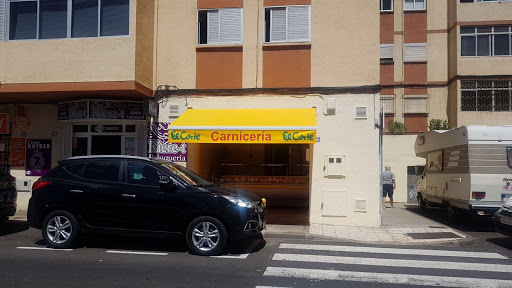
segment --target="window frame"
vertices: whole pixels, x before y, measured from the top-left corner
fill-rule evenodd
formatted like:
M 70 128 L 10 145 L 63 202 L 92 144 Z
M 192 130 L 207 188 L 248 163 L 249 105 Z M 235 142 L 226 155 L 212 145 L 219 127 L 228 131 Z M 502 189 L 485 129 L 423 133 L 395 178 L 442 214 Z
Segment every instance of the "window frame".
M 428 62 L 428 43 L 424 42 L 426 43 L 404 43 L 403 45 L 402 58 L 404 63 L 423 63 Z M 423 60 L 412 60 L 406 59 L 406 52 L 408 47 L 424 47 L 425 49 L 425 59 Z
M 459 35 L 458 39 L 459 43 L 459 57 L 463 58 L 486 57 L 512 57 L 512 25 L 492 25 L 490 26 L 460 26 L 459 31 Z M 509 55 L 495 55 L 495 35 L 508 35 L 509 45 Z M 490 36 L 490 43 L 489 47 L 490 51 L 489 55 L 478 55 L 478 36 Z M 474 55 L 462 55 L 463 48 L 462 41 L 462 37 L 474 37 L 475 48 Z M 509 32 L 495 32 L 495 27 L 501 27 L 504 26 L 509 26 Z M 491 28 L 491 33 L 478 33 L 477 28 L 482 28 L 484 27 Z M 463 28 L 473 28 L 475 29 L 473 33 L 462 33 L 461 30 Z
M 395 53 L 394 44 L 380 44 L 380 49 L 388 47 L 392 47 L 392 55 L 391 59 L 389 58 L 380 58 L 380 63 L 394 63 L 395 59 Z
M 101 16 L 102 0 L 98 0 L 98 31 L 97 36 L 81 37 L 72 37 L 72 10 L 73 0 L 67 0 L 67 15 L 66 37 L 60 38 L 54 38 L 40 39 L 40 4 L 41 0 L 5 0 L 5 12 L 4 16 L 5 20 L 4 25 L 4 41 L 37 41 L 58 40 L 81 39 L 92 39 L 101 38 L 105 39 L 110 38 L 118 38 L 129 37 L 131 36 L 132 16 L 132 0 L 127 0 L 129 4 L 128 23 L 128 35 L 106 36 L 101 36 Z M 10 14 L 11 6 L 10 4 L 16 2 L 37 2 L 37 8 L 36 35 L 36 39 L 10 39 L 10 31 L 11 23 Z
M 413 9 L 406 9 L 405 7 L 406 5 L 405 1 L 407 0 L 403 0 L 403 9 L 405 12 L 412 11 L 426 11 L 427 9 L 427 0 L 423 0 L 424 2 L 424 8 L 420 9 L 414 8 L 417 7 L 416 6 L 416 2 L 420 0 L 412 0 L 414 1 L 413 6 L 414 7 Z
M 429 115 L 430 110 L 430 106 L 429 95 L 427 94 L 417 94 L 419 95 L 411 94 L 405 94 L 407 95 L 402 95 L 402 110 L 403 115 L 409 114 L 424 115 Z M 417 112 L 415 111 L 411 112 L 406 110 L 408 100 L 419 100 L 421 99 L 425 101 L 425 111 L 421 112 Z
M 233 7 L 231 8 L 226 8 L 204 9 L 197 9 L 196 17 L 197 31 L 197 40 L 196 45 L 205 46 L 231 45 L 239 45 L 243 44 L 244 40 L 244 14 L 243 7 Z M 200 12 L 204 11 L 209 12 L 207 11 L 218 11 L 219 15 L 219 39 L 220 37 L 221 30 L 220 19 L 220 10 L 232 10 L 234 9 L 240 10 L 241 17 L 240 26 L 240 42 L 219 42 L 221 41 L 214 43 L 200 43 L 201 34 L 199 22 L 199 16 Z M 206 32 L 206 41 L 208 42 L 208 29 Z M 208 13 L 207 14 L 207 23 L 208 21 Z M 208 26 L 208 23 L 205 25 Z
M 391 1 L 391 9 L 389 10 L 384 10 L 382 9 L 383 5 L 383 1 L 387 1 L 385 0 L 380 0 L 380 12 L 393 12 L 394 10 L 394 0 L 388 0 Z
M 384 106 L 385 107 L 384 114 L 387 115 L 392 115 L 394 116 L 396 112 L 396 95 L 394 94 L 381 94 L 380 97 L 380 104 L 381 108 L 383 103 L 389 102 L 393 104 Z M 391 107 L 391 109 L 388 108 Z
M 460 87 L 459 92 L 460 90 L 460 112 L 506 112 L 512 112 L 512 80 L 461 80 Z M 499 95 L 495 95 L 495 91 L 500 91 L 498 90 L 507 91 L 509 95 L 508 100 L 509 98 L 508 110 L 497 110 L 497 106 L 500 107 L 496 100 Z M 475 105 L 474 110 L 469 110 L 467 105 L 463 107 L 463 100 L 469 101 L 467 99 L 463 99 L 463 92 L 474 92 L 474 97 Z M 486 97 L 490 97 L 491 105 L 491 109 L 487 110 L 477 108 L 482 108 L 482 106 L 479 106 L 479 100 L 485 103 L 482 99 Z M 508 88 L 496 87 L 496 81 L 508 82 Z M 490 81 L 492 88 L 484 87 L 483 81 Z M 483 91 L 490 91 L 490 95 L 479 95 L 479 92 L 483 94 Z M 469 85 L 474 83 L 474 87 L 464 88 L 463 85 Z
M 311 42 L 311 28 L 312 24 L 311 17 L 311 5 L 283 5 L 279 6 L 265 6 L 263 15 L 264 19 L 263 24 L 263 44 L 275 44 L 296 43 L 306 43 Z M 308 7 L 308 39 L 300 39 L 288 40 L 288 7 L 292 7 L 290 6 L 297 7 Z M 270 41 L 267 42 L 265 39 L 267 34 L 266 27 L 265 15 L 267 10 L 277 9 L 280 8 L 285 8 L 286 12 L 286 19 L 285 26 L 286 40 L 282 41 L 272 41 L 271 37 L 272 25 L 270 22 L 269 28 L 270 38 L 269 36 Z M 272 15 L 269 16 L 272 17 Z

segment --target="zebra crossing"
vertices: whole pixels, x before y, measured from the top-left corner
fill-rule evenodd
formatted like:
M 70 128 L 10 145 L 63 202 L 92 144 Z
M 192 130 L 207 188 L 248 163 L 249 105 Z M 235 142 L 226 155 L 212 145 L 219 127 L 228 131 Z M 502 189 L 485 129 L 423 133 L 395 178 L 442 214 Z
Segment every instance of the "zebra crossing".
M 479 288 L 504 287 L 512 287 L 512 261 L 499 253 L 449 250 L 410 248 L 400 248 L 308 244 L 281 243 L 277 251 L 273 254 L 270 266 L 265 269 L 261 282 L 257 288 L 270 287 L 376 287 L 385 284 L 389 287 L 429 286 L 444 287 L 475 287 Z

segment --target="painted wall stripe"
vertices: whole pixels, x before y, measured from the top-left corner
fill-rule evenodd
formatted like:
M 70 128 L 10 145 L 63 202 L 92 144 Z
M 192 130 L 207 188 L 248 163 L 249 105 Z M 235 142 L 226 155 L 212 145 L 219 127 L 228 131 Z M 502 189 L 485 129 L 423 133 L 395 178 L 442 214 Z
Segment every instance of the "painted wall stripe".
M 332 256 L 293 254 L 284 254 L 276 253 L 272 259 L 279 261 L 288 261 L 307 262 L 326 263 L 339 264 L 362 265 L 379 266 L 400 267 L 422 268 L 433 269 L 445 269 L 472 271 L 501 272 L 512 273 L 512 265 L 491 264 L 473 263 L 457 262 L 435 261 L 413 260 L 391 259 L 368 258 L 350 257 Z
M 151 255 L 160 256 L 164 256 L 168 255 L 168 253 L 150 252 L 129 251 L 127 251 L 109 250 L 105 252 L 108 253 L 123 254 L 127 254 L 144 255 Z
M 390 254 L 411 255 L 432 256 L 455 257 L 473 258 L 504 259 L 508 259 L 508 258 L 498 253 L 476 252 L 457 251 L 441 250 L 427 250 L 409 249 L 387 248 L 366 247 L 350 246 L 320 245 L 296 244 L 292 244 L 282 243 L 279 248 L 291 249 L 324 251 L 347 252 L 356 252 L 373 253 Z
M 384 283 L 427 286 L 450 287 L 495 288 L 501 288 L 510 287 L 510 280 L 502 280 L 490 279 L 440 276 L 420 275 L 397 274 L 379 273 L 344 271 L 309 269 L 294 268 L 268 267 L 264 273 L 264 276 L 268 276 L 294 278 L 303 278 L 313 280 L 335 280 L 378 283 Z

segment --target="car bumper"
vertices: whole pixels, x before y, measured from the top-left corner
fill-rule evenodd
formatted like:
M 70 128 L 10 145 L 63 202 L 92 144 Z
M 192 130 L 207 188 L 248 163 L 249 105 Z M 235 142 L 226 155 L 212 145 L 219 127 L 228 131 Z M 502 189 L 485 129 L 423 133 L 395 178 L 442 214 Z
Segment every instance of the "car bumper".
M 5 216 L 9 217 L 10 216 L 14 216 L 16 212 L 17 206 L 15 203 L 6 203 L 4 204 L 0 204 L 0 217 L 5 217 Z
M 500 233 L 512 237 L 512 212 L 508 212 L 499 210 L 495 215 L 494 218 L 496 230 Z
M 262 230 L 266 228 L 266 224 L 265 213 L 264 209 L 248 213 L 243 217 L 240 218 L 240 225 L 239 225 L 231 230 L 231 238 L 234 239 L 245 238 L 257 235 L 259 235 Z

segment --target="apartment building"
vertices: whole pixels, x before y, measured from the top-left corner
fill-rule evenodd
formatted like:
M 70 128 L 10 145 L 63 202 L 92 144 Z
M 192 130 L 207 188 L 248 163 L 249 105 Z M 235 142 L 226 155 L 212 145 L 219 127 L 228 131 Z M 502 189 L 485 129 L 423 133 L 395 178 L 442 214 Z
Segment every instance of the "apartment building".
M 386 108 L 386 122 L 397 121 L 404 123 L 408 133 L 426 132 L 431 119 L 448 120 L 452 127 L 467 125 L 512 125 L 512 53 L 511 48 L 512 34 L 512 1 L 460 0 L 447 1 L 441 0 L 380 0 L 381 22 L 380 50 L 381 68 L 380 81 L 382 86 L 381 99 Z M 415 156 L 413 150 L 415 135 L 387 135 L 384 139 L 384 162 L 396 167 L 397 179 L 403 183 L 398 185 L 396 196 L 398 201 L 414 201 L 415 174 L 422 171 L 416 165 L 422 165 L 424 160 Z
M 269 223 L 317 223 L 368 226 L 380 226 L 378 131 L 375 127 L 379 103 L 379 0 L 341 1 L 319 0 L 155 0 L 94 0 L 32 1 L 0 0 L 0 78 L 0 102 L 11 129 L 5 133 L 5 164 L 20 181 L 34 181 L 48 166 L 36 165 L 33 155 L 51 157 L 52 167 L 58 160 L 75 155 L 104 154 L 149 155 L 178 161 L 213 182 L 249 191 L 268 199 Z M 153 96 L 158 103 L 158 115 L 150 102 L 145 108 L 143 99 Z M 20 192 L 22 198 L 30 196 L 30 192 Z

